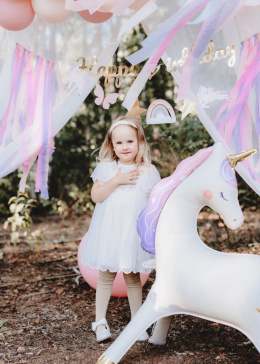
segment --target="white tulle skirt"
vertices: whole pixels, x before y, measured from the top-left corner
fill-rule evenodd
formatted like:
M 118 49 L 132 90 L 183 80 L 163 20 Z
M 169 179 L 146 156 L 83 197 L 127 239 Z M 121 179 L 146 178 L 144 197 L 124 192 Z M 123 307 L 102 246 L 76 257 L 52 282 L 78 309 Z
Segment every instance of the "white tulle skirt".
M 112 272 L 118 271 L 122 271 L 126 273 L 135 272 L 149 273 L 151 270 L 142 266 L 143 262 L 152 258 L 152 256 L 141 249 L 139 236 L 136 227 L 137 221 L 139 214 L 147 204 L 147 198 L 142 193 L 138 193 L 138 189 L 133 186 L 123 186 L 118 188 L 104 201 L 96 206 L 89 230 L 84 237 L 82 257 L 82 264 L 105 271 L 107 269 Z

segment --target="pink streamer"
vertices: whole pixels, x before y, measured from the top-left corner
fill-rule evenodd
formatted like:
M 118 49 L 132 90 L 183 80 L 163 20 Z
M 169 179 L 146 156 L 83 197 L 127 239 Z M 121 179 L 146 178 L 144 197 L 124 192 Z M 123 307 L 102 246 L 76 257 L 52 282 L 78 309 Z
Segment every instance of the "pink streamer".
M 191 80 L 195 73 L 199 65 L 201 57 L 206 47 L 209 42 L 213 37 L 224 22 L 228 19 L 230 15 L 239 4 L 239 0 L 219 0 L 219 7 L 209 18 L 204 21 L 198 36 L 195 42 L 193 49 L 185 63 L 182 71 L 180 85 L 177 100 L 184 99 L 187 95 L 188 91 L 190 87 Z
M 220 133 L 225 139 L 230 148 L 236 152 L 255 147 L 253 144 L 253 136 L 257 136 L 259 147 L 260 131 L 259 133 L 260 127 L 255 123 L 259 122 L 259 107 L 255 107 L 255 113 L 253 116 L 248 100 L 251 92 L 255 92 L 257 105 L 258 105 L 260 72 L 260 41 L 259 36 L 246 40 L 242 45 L 239 73 L 239 78 L 230 94 L 230 99 L 225 102 L 220 109 L 215 121 L 215 125 Z M 257 181 L 260 181 L 260 179 L 257 173 L 260 169 L 260 162 L 255 166 L 255 158 L 251 158 L 243 162 L 244 167 L 252 178 Z
M 230 94 L 230 99 L 225 102 L 222 106 L 217 115 L 215 123 L 218 124 L 218 129 L 221 134 L 225 125 L 225 121 L 232 116 L 232 113 L 239 111 L 248 98 L 250 90 L 258 73 L 260 72 L 260 63 L 259 61 L 260 57 L 260 53 L 259 42 L 253 49 L 255 54 L 255 47 L 259 47 L 253 61 L 250 52 L 245 62 L 244 71 L 240 78 L 237 82 Z M 221 120 L 220 116 L 224 111 L 226 109 L 230 111 Z
M 38 114 L 37 123 L 39 128 L 38 130 L 39 136 L 38 134 L 39 140 L 39 146 L 40 146 L 38 158 L 37 169 L 37 174 L 36 178 L 35 191 L 39 193 L 41 186 L 41 179 L 42 159 L 42 144 L 43 124 L 43 112 L 42 114 L 43 106 L 44 88 L 46 65 L 46 60 L 43 60 L 43 68 L 40 74 L 39 85 L 39 95 L 37 99 L 36 110 L 36 114 Z
M 13 54 L 13 70 L 9 97 L 7 106 L 3 116 L 0 131 L 2 147 L 6 145 L 10 142 L 19 138 L 20 142 L 20 151 L 22 155 L 23 163 L 23 174 L 20 183 L 20 190 L 24 191 L 26 181 L 29 171 L 38 155 L 37 173 L 36 182 L 36 191 L 41 191 L 42 198 L 48 198 L 48 193 L 47 188 L 49 163 L 50 157 L 54 149 L 53 144 L 53 130 L 52 113 L 55 91 L 55 82 L 54 77 L 57 72 L 57 81 L 60 89 L 62 87 L 58 72 L 58 68 L 53 66 L 55 64 L 33 54 L 17 44 L 16 48 Z M 24 134 L 29 127 L 32 127 L 35 132 L 30 142 L 34 144 L 33 148 L 36 149 L 34 155 L 29 158 L 28 153 L 28 142 L 25 141 Z
M 48 176 L 49 162 L 51 155 L 54 151 L 53 142 L 53 137 L 52 114 L 52 98 L 48 97 L 52 93 L 54 86 L 54 66 L 53 62 L 48 62 L 45 68 L 44 76 L 43 95 L 42 99 L 43 101 L 43 121 L 40 135 L 42 142 L 41 147 L 38 158 L 37 170 L 36 187 L 37 192 L 41 189 L 41 196 L 46 199 L 48 198 L 47 184 L 48 180 Z
M 174 26 L 174 28 L 170 30 L 170 31 L 163 39 L 161 43 L 160 43 L 152 57 L 150 59 L 146 68 L 148 72 L 154 72 L 159 61 L 159 60 L 170 44 L 173 38 L 180 28 L 181 28 L 203 7 L 209 2 L 209 0 L 205 0 L 205 1 L 198 4 L 197 6 L 193 7 L 186 12 L 185 13 Z
M 7 125 L 10 108 L 13 97 L 15 86 L 16 78 L 18 70 L 20 55 L 20 47 L 21 46 L 17 45 L 15 53 L 14 69 L 13 73 L 13 77 L 12 82 L 11 91 L 7 108 L 3 117 L 3 119 L 0 130 L 0 142 L 3 146 L 4 143 L 2 143 L 3 138 Z

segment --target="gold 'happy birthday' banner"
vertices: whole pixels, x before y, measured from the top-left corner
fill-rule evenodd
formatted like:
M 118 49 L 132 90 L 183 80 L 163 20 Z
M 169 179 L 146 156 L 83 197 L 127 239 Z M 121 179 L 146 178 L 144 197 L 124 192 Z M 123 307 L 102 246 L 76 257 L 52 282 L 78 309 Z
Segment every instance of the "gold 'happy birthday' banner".
M 101 66 L 97 69 L 97 73 L 93 73 L 93 68 L 97 65 L 98 61 L 97 55 L 90 60 L 89 66 L 85 64 L 85 57 L 79 57 L 76 62 L 82 61 L 82 63 L 78 68 L 83 71 L 88 68 L 89 74 L 93 77 L 105 77 L 104 86 L 109 87 L 111 83 L 111 79 L 115 77 L 115 87 L 120 88 L 125 77 L 132 77 L 131 84 L 132 84 L 139 73 L 139 65 L 129 67 L 125 65 L 118 66 L 113 65 L 105 67 L 106 66 Z M 214 41 L 213 43 L 212 39 L 208 45 L 207 50 L 204 54 L 200 63 L 201 64 L 217 61 L 229 57 L 228 64 L 229 67 L 234 67 L 236 59 L 235 54 L 235 47 L 233 44 L 231 48 L 228 45 L 225 50 L 221 48 L 215 51 Z M 190 53 L 193 49 L 194 45 L 193 45 L 189 53 L 188 47 L 183 48 L 181 58 L 178 60 L 173 60 L 170 58 L 167 59 L 166 67 L 168 72 L 176 72 L 179 67 L 183 67 Z M 150 75 L 149 80 L 160 70 L 160 65 L 158 65 L 155 71 Z

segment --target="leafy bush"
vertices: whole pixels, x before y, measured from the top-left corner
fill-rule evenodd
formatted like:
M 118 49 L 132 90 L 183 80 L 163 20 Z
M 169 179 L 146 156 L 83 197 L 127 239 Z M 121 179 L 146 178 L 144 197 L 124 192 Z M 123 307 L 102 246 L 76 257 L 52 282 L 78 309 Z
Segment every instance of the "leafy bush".
M 33 199 L 29 199 L 28 194 L 24 193 L 18 192 L 16 196 L 11 197 L 9 201 L 8 201 L 10 213 L 13 215 L 7 219 L 3 225 L 4 229 L 8 229 L 9 223 L 11 226 L 11 241 L 14 245 L 18 242 L 21 232 L 26 242 L 33 248 L 38 251 L 39 249 L 39 244 L 42 237 L 42 230 L 38 229 L 33 232 L 28 236 L 28 231 L 30 231 L 30 227 L 32 222 L 31 213 L 32 208 L 34 208 L 37 201 Z
M 8 206 L 8 202 L 11 197 L 15 195 L 16 195 L 19 183 L 18 172 L 16 171 L 4 178 L 0 179 L 0 216 L 4 217 L 9 215 L 10 213 Z

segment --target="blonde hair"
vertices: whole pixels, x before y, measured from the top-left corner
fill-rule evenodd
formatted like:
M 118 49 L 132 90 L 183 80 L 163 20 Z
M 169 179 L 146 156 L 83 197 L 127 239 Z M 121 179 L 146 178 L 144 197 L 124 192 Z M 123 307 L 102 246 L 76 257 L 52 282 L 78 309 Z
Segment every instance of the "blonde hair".
M 149 149 L 144 133 L 144 131 L 138 119 L 132 116 L 120 116 L 112 122 L 111 126 L 108 130 L 103 143 L 100 149 L 98 159 L 101 161 L 110 161 L 119 160 L 115 153 L 112 142 L 112 136 L 111 127 L 117 122 L 123 120 L 128 121 L 134 124 L 136 128 L 129 124 L 129 126 L 136 132 L 138 144 L 138 152 L 135 159 L 135 163 L 137 167 L 143 164 L 149 166 L 151 162 L 150 153 Z

